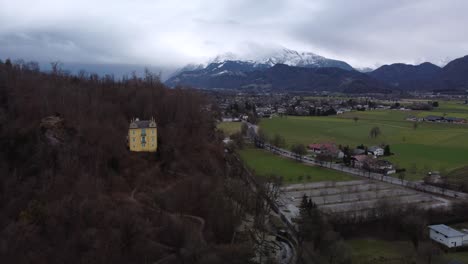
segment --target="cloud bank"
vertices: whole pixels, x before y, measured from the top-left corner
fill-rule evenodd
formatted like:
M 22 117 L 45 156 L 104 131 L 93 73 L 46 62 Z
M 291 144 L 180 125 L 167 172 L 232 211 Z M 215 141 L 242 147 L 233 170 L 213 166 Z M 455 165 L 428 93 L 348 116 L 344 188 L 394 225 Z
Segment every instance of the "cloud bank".
M 106 0 L 94 1 L 89 0 L 73 1 L 42 0 L 34 1 L 18 0 L 12 1 L 0 0 L 0 58 L 10 57 L 28 60 L 73 62 L 78 63 L 148 65 L 167 67 L 177 67 L 187 63 L 201 63 L 221 53 L 230 52 L 254 58 L 281 46 L 302 51 L 310 51 L 331 58 L 344 60 L 356 67 L 374 66 L 396 62 L 417 63 L 429 61 L 439 64 L 468 54 L 468 37 L 466 33 L 468 1 L 460 0 L 367 0 L 359 1 L 337 0 L 263 0 L 253 1 L 243 0 L 231 1 L 225 0 L 157 1 L 153 0 L 113 1 Z

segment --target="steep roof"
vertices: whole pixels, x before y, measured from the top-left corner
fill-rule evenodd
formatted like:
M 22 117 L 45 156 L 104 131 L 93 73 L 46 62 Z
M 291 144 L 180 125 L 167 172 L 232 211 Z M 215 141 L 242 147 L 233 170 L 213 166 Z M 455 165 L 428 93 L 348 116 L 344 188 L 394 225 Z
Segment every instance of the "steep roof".
M 450 117 L 448 117 L 444 118 L 449 121 L 464 121 L 465 119 L 464 118 Z
M 355 148 L 357 149 L 353 149 L 352 153 L 355 155 L 360 155 L 365 153 L 365 150 L 363 149 Z
M 429 226 L 429 228 L 442 234 L 448 237 L 455 237 L 464 236 L 465 234 L 457 230 L 443 224 L 438 224 L 440 225 L 433 225 Z
M 426 117 L 426 119 L 435 120 L 440 120 L 444 118 L 442 116 L 438 116 L 430 115 Z
M 318 149 L 322 150 L 335 151 L 337 150 L 337 146 L 333 143 L 317 143 L 315 144 L 310 144 L 309 143 L 308 148 L 313 149 Z
M 368 155 L 356 155 L 352 157 L 357 161 L 362 162 L 370 159 Z
M 151 120 L 141 120 L 135 119 L 137 120 L 133 120 L 130 124 L 130 128 L 132 129 L 143 128 L 153 128 L 157 126 L 155 121 Z
M 378 146 L 371 146 L 373 147 L 369 147 L 368 150 L 369 151 L 373 152 L 379 149 L 384 149 Z

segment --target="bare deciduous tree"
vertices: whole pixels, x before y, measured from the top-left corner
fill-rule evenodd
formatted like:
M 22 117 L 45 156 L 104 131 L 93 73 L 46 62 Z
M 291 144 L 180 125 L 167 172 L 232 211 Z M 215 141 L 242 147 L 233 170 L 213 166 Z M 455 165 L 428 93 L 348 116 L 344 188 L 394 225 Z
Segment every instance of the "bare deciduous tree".
M 374 127 L 370 130 L 369 135 L 370 137 L 375 139 L 376 138 L 381 135 L 381 131 L 379 127 L 376 126 Z

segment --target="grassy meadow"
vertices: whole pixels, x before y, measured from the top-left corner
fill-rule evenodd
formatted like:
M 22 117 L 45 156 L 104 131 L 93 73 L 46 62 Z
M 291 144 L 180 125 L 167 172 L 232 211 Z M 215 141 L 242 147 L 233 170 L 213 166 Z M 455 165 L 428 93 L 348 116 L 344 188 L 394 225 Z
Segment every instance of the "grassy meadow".
M 401 263 L 403 260 L 414 259 L 416 253 L 415 253 L 413 245 L 408 241 L 390 241 L 375 239 L 353 239 L 351 240 L 347 240 L 346 242 L 351 249 L 352 255 L 352 263 Z
M 236 133 L 241 131 L 241 126 L 242 122 L 220 122 L 217 126 L 218 129 L 224 132 L 225 136 L 229 136 Z
M 258 175 L 267 177 L 273 175 L 282 176 L 285 183 L 315 182 L 324 181 L 344 181 L 356 179 L 356 178 L 349 174 L 343 173 L 337 171 L 319 167 L 306 165 L 290 159 L 280 157 L 264 150 L 252 148 L 245 148 L 239 151 L 241 157 L 250 169 L 254 171 Z
M 407 179 L 418 180 L 423 178 L 425 172 L 432 170 L 449 171 L 468 164 L 468 125 L 432 123 L 419 122 L 417 128 L 413 128 L 413 123 L 405 120 L 408 115 L 418 115 L 423 116 L 431 114 L 436 115 L 441 109 L 449 116 L 464 117 L 468 118 L 468 106 L 450 102 L 442 102 L 440 108 L 433 112 L 404 111 L 394 110 L 382 110 L 359 112 L 352 112 L 337 116 L 323 117 L 298 117 L 292 116 L 262 120 L 260 126 L 269 137 L 277 133 L 285 138 L 288 145 L 299 143 L 307 144 L 323 142 L 331 142 L 352 147 L 362 144 L 370 146 L 380 144 L 389 144 L 394 155 L 386 158 L 398 166 L 407 169 Z M 382 133 L 375 139 L 369 137 L 369 132 L 375 125 L 379 127 Z M 354 121 L 354 117 L 358 117 L 358 121 Z
M 411 263 L 405 261 L 415 261 L 417 257 L 417 252 L 410 241 L 390 241 L 378 239 L 352 239 L 346 241 L 347 245 L 352 249 L 352 263 L 383 263 L 387 264 L 390 263 Z M 450 263 L 450 261 L 457 261 L 461 263 L 468 263 L 468 252 L 448 252 L 450 253 L 441 252 L 440 255 L 436 256 L 433 263 Z

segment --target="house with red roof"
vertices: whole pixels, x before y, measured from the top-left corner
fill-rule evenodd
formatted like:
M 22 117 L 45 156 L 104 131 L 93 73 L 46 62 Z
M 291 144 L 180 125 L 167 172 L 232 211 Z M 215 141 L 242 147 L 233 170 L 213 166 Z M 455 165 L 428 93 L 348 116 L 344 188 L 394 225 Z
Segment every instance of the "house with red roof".
M 343 153 L 334 143 L 317 143 L 313 144 L 309 144 L 308 147 L 311 151 L 317 154 L 323 154 L 328 155 L 339 158 L 342 158 L 344 154 Z

